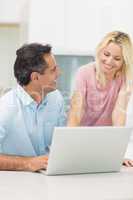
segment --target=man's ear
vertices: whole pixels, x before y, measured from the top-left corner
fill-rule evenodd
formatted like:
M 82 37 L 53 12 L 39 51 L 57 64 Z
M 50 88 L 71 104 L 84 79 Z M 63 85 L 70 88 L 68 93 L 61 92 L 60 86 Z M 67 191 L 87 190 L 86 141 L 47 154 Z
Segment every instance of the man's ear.
M 38 75 L 39 77 L 38 72 L 32 72 L 31 75 L 30 79 L 31 77 L 31 81 L 36 82 L 34 81 L 38 81 L 38 77 L 39 79 Z

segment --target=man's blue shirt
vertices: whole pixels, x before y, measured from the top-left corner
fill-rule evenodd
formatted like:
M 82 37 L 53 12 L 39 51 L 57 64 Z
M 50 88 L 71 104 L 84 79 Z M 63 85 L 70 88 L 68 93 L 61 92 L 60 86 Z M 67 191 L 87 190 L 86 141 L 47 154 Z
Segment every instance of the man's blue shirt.
M 49 93 L 44 99 L 41 104 L 38 105 L 28 94 L 22 87 L 18 85 L 18 86 L 7 93 L 0 99 L 0 153 L 5 154 L 25 156 L 32 156 L 43 155 L 48 153 L 52 138 L 53 130 L 55 126 L 64 126 L 65 124 L 64 101 L 59 91 L 57 90 Z

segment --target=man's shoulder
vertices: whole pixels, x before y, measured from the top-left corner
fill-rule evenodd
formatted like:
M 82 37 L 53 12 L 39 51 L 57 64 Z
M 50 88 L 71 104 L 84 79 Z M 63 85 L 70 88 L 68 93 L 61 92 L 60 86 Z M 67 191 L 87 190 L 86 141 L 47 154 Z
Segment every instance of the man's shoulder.
M 49 93 L 47 96 L 48 105 L 51 107 L 53 107 L 53 109 L 62 107 L 64 104 L 64 99 L 60 91 L 58 89 L 54 91 Z
M 14 90 L 10 90 L 10 91 L 3 95 L 0 99 L 0 123 L 12 122 L 10 121 L 14 120 L 14 118 L 16 115 L 18 109 L 17 106 L 17 102 L 16 102 Z
M 47 95 L 48 100 L 52 100 L 55 101 L 57 99 L 61 101 L 63 100 L 63 97 L 61 93 L 57 88 L 55 91 L 51 92 Z
M 12 89 L 9 91 L 1 97 L 0 98 L 0 116 L 11 115 L 13 114 L 14 115 L 18 109 L 17 97 L 16 96 L 15 89 Z
M 2 106 L 6 106 L 14 104 L 15 106 L 16 100 L 15 95 L 15 91 L 16 90 L 12 89 L 11 90 L 7 92 L 2 96 L 0 98 L 0 108 Z

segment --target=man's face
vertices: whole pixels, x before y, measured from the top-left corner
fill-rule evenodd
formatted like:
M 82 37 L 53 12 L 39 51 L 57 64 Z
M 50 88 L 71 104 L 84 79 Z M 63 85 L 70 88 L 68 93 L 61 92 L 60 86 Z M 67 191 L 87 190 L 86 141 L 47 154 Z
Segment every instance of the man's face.
M 47 68 L 45 69 L 43 74 L 39 74 L 38 77 L 38 82 L 39 86 L 42 91 L 42 92 L 46 93 L 56 90 L 57 86 L 57 78 L 59 77 L 60 71 L 59 67 L 57 65 L 54 57 L 53 54 L 48 54 L 44 56 L 44 58 L 47 64 Z

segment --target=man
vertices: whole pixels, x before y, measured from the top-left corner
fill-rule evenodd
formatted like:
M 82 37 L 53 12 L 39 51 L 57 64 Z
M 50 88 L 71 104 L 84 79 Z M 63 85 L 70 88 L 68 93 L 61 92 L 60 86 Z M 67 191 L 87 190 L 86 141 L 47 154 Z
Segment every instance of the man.
M 59 126 L 64 125 L 65 118 L 64 111 L 64 104 L 63 99 L 60 93 L 56 88 L 56 82 L 60 72 L 53 55 L 51 52 L 51 47 L 48 45 L 43 45 L 35 43 L 25 45 L 16 51 L 17 57 L 14 66 L 14 74 L 16 78 L 18 83 L 17 87 L 13 89 L 4 95 L 0 100 L 0 170 L 13 170 L 36 171 L 47 168 L 48 157 L 47 156 L 49 152 L 49 147 L 51 143 L 52 135 L 53 130 L 54 126 Z

